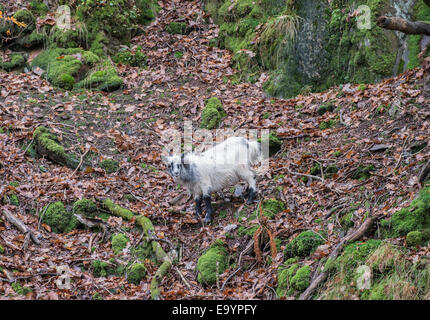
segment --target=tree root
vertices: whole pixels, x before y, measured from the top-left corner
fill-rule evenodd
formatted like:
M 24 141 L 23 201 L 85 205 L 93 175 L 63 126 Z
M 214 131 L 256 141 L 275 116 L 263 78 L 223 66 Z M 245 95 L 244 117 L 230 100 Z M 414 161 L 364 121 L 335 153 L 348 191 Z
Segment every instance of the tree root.
M 165 252 L 159 242 L 155 235 L 155 229 L 150 219 L 144 216 L 139 215 L 135 215 L 129 210 L 121 207 L 113 203 L 109 198 L 101 202 L 104 208 L 105 208 L 113 215 L 121 217 L 126 220 L 136 219 L 136 223 L 141 227 L 145 235 L 151 242 L 151 246 L 157 260 L 161 264 L 152 279 L 150 287 L 151 297 L 153 300 L 157 300 L 161 299 L 160 284 L 163 278 L 166 276 L 173 266 L 173 262 L 176 256 L 176 252 L 173 248 L 169 253 Z

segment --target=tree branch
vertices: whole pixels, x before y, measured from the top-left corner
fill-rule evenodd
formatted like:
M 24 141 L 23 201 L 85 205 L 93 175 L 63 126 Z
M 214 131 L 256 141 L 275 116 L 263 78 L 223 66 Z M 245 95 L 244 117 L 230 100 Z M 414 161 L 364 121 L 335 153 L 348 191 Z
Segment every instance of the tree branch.
M 415 22 L 408 21 L 398 17 L 391 17 L 381 16 L 377 18 L 377 25 L 382 28 L 390 30 L 394 30 L 402 32 L 408 34 L 422 34 L 430 36 L 430 24 L 428 23 L 419 21 Z M 424 2 L 430 6 L 430 0 L 427 0 Z

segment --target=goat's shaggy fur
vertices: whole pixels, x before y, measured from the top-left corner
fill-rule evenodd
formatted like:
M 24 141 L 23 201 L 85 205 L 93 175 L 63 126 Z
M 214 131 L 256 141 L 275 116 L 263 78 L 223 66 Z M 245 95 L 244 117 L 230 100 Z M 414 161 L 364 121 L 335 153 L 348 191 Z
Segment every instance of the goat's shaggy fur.
M 255 163 L 259 158 L 261 154 L 260 145 L 257 141 L 250 141 L 242 137 L 232 137 L 202 153 L 193 153 L 163 157 L 163 159 L 168 166 L 168 171 L 175 181 L 184 185 L 193 196 L 196 204 L 195 211 L 197 215 L 201 215 L 201 204 L 202 200 L 205 202 L 206 210 L 205 222 L 209 222 L 212 218 L 213 210 L 211 204 L 210 194 L 235 184 L 244 179 L 248 184 L 249 193 L 248 204 L 252 203 L 255 199 L 256 189 L 255 173 L 251 170 L 251 165 Z

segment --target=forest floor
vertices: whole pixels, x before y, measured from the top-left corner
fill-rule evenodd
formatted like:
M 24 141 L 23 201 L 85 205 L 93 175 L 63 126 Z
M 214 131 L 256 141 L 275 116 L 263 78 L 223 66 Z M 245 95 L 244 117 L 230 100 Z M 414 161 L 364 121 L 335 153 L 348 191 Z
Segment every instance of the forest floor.
M 123 276 L 95 277 L 91 271 L 91 261 L 114 258 L 125 263 L 130 259 L 130 249 L 141 237 L 133 222 L 111 217 L 106 224 L 112 230 L 120 230 L 130 238 L 130 246 L 119 255 L 114 255 L 109 241 L 103 242 L 89 230 L 81 229 L 65 234 L 52 233 L 48 226 L 39 223 L 39 215 L 47 204 L 57 201 L 70 205 L 77 199 L 109 198 L 119 205 L 150 218 L 166 252 L 173 246 L 180 248 L 181 258 L 161 283 L 161 296 L 165 299 L 276 299 L 277 267 L 282 261 L 282 249 L 289 240 L 302 230 L 325 231 L 324 246 L 303 263 L 314 268 L 320 259 L 330 253 L 347 231 L 340 224 L 340 211 L 354 209 L 351 229 L 357 229 L 369 214 L 388 216 L 410 203 L 420 189 L 419 176 L 430 157 L 427 141 L 430 134 L 430 61 L 426 60 L 421 67 L 376 84 L 344 86 L 287 100 L 268 97 L 262 90 L 265 74 L 255 83 L 232 83 L 231 52 L 209 46 L 209 40 L 218 34 L 217 25 L 208 24 L 198 1 L 165 1 L 162 9 L 154 22 L 145 29 L 145 34 L 133 39 L 132 46 L 141 45 L 148 58 L 148 67 L 143 69 L 120 65 L 119 70 L 127 88 L 111 93 L 85 91 L 69 92 L 51 87 L 45 80 L 32 73 L 0 73 L 0 114 L 0 199 L 13 190 L 19 198 L 19 205 L 6 204 L 2 207 L 14 214 L 40 238 L 40 244 L 27 242 L 23 234 L 6 221 L 0 221 L 0 240 L 6 252 L 0 255 L 0 297 L 10 299 L 150 299 L 150 281 L 158 267 L 153 261 L 145 261 L 149 276 L 138 285 L 130 284 Z M 270 248 L 263 248 L 263 260 L 258 262 L 253 252 L 246 249 L 253 237 L 237 235 L 237 226 L 253 227 L 259 220 L 248 221 L 238 217 L 240 211 L 250 215 L 258 208 L 258 203 L 247 206 L 227 190 L 213 199 L 216 212 L 213 222 L 205 227 L 193 214 L 193 203 L 184 189 L 173 182 L 160 158 L 163 145 L 159 135 L 167 128 L 182 130 L 184 121 L 191 120 L 197 129 L 204 102 L 213 95 L 220 99 L 227 114 L 219 128 L 272 129 L 283 141 L 282 149 L 270 159 L 270 172 L 257 178 L 258 200 L 274 198 L 282 200 L 288 208 L 266 223 L 274 236 L 280 240 L 280 252 L 269 264 Z M 95 168 L 77 172 L 42 158 L 33 158 L 25 152 L 34 131 L 40 125 L 50 128 L 70 151 L 82 156 L 89 148 L 93 155 L 85 159 Z M 197 282 L 196 262 L 199 257 L 216 238 L 226 240 L 233 263 L 219 278 L 218 285 L 207 287 Z M 192 22 L 193 30 L 189 35 L 172 35 L 164 31 L 165 25 L 182 17 Z M 71 268 L 72 289 L 58 289 L 56 266 L 67 265 Z M 119 172 L 109 174 L 96 168 L 99 159 L 112 158 L 120 162 Z M 324 168 L 336 166 L 335 174 L 310 174 L 316 163 Z M 368 179 L 358 180 L 353 177 L 357 169 L 373 166 Z M 11 284 L 17 281 L 29 289 L 24 296 L 17 294 Z M 428 245 L 410 255 L 430 255 Z M 319 108 L 330 103 L 333 110 L 320 115 Z M 242 269 L 238 269 L 239 256 Z

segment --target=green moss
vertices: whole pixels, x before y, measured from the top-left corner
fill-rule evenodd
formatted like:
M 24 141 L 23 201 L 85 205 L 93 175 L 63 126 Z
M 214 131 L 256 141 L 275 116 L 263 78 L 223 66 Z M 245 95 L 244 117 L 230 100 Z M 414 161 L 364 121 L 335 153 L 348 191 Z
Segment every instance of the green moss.
M 289 243 L 286 246 L 284 253 L 285 257 L 293 257 L 295 256 L 304 257 L 308 256 L 315 251 L 317 247 L 323 243 L 322 237 L 315 233 L 311 231 L 306 231 L 301 233 Z
M 75 228 L 77 223 L 71 213 L 66 210 L 62 202 L 58 201 L 59 202 L 52 203 L 48 205 L 42 218 L 43 222 L 50 226 L 51 230 L 56 233 L 69 232 Z
M 115 275 L 120 276 L 124 274 L 124 267 L 122 266 L 118 266 L 116 265 L 114 260 L 109 261 L 109 262 L 98 260 L 93 260 L 91 264 L 91 266 L 92 272 L 95 277 L 106 277 L 111 275 Z
M 73 213 L 81 215 L 92 218 L 96 216 L 98 211 L 96 205 L 93 201 L 83 198 L 83 199 L 76 201 L 73 205 Z
M 269 152 L 269 156 L 270 156 L 278 152 L 281 148 L 282 144 L 282 140 L 278 137 L 276 133 L 272 131 L 270 131 L 268 136 Z M 263 144 L 267 144 L 267 139 L 262 140 L 260 137 L 257 141 Z
M 326 103 L 328 104 L 324 104 L 319 107 L 318 106 L 317 113 L 321 116 L 327 112 L 332 112 L 334 109 L 334 105 L 330 103 Z
M 106 171 L 106 173 L 110 174 L 118 171 L 119 169 L 119 165 L 118 161 L 111 159 L 106 159 L 101 161 L 100 160 L 99 166 Z
M 310 281 L 311 269 L 309 266 L 304 266 L 299 269 L 298 269 L 296 273 L 291 279 L 291 283 L 292 287 L 299 291 L 303 291 L 310 285 Z
M 47 5 L 41 1 L 33 0 L 34 1 L 30 1 L 29 6 L 30 9 L 33 14 L 39 16 L 45 16 L 49 10 Z
M 70 168 L 76 168 L 79 162 L 73 154 L 66 153 L 63 146 L 59 143 L 57 137 L 53 134 L 46 127 L 40 126 L 35 129 L 33 134 L 33 138 L 36 147 L 36 151 L 40 154 L 46 156 L 51 160 L 58 163 L 65 165 Z
M 285 210 L 285 206 L 284 202 L 274 199 L 267 199 L 269 200 L 264 200 L 262 204 L 263 205 L 262 212 L 263 210 L 263 215 L 267 217 L 268 219 L 272 220 L 274 219 L 276 214 L 280 212 Z
M 15 12 L 13 16 L 17 21 L 25 23 L 27 25 L 26 29 L 30 30 L 34 30 L 35 28 L 36 19 L 32 12 L 28 10 L 24 9 L 23 9 Z
M 278 270 L 278 286 L 276 290 L 278 296 L 281 297 L 289 296 L 293 294 L 294 290 L 291 284 L 291 280 L 294 275 L 299 268 L 299 264 L 295 263 L 291 265 L 285 263 L 285 265 L 280 267 Z
M 118 254 L 122 252 L 122 251 L 126 246 L 129 241 L 129 238 L 123 234 L 121 233 L 117 233 L 112 236 L 111 243 L 112 249 L 115 254 Z
M 24 287 L 18 282 L 13 282 L 11 285 L 11 286 L 16 293 L 20 295 L 25 295 L 33 291 L 30 289 L 32 288 Z
M 144 264 L 138 263 L 133 265 L 127 275 L 127 281 L 134 284 L 138 285 L 142 279 L 146 276 L 147 270 Z
M 430 239 L 430 229 L 427 229 L 423 231 L 412 231 L 408 233 L 406 237 L 406 241 L 407 245 L 412 247 L 425 245 Z
M 142 51 L 142 48 L 139 46 L 134 54 L 131 52 L 127 50 L 118 52 L 112 59 L 115 63 L 119 63 L 128 65 L 133 66 L 144 66 L 146 63 L 147 58 Z
M 107 199 L 103 201 L 103 206 L 113 214 L 113 215 L 121 217 L 126 220 L 129 220 L 133 218 L 134 216 L 133 212 L 127 209 L 123 208 L 116 204 L 111 201 L 113 200 Z
M 330 119 L 331 120 L 323 121 L 321 122 L 319 126 L 320 129 L 323 130 L 332 128 L 338 123 L 334 120 Z
M 5 252 L 5 250 L 3 246 L 1 244 L 0 247 L 0 254 L 4 254 Z
M 166 27 L 165 31 L 171 34 L 179 34 L 184 35 L 188 34 L 191 30 L 186 22 L 170 22 Z
M 123 86 L 123 80 L 119 77 L 117 73 L 116 68 L 108 63 L 106 63 L 101 66 L 98 66 L 99 70 L 91 72 L 85 79 L 76 84 L 76 88 L 85 88 L 105 91 L 110 92 L 119 89 Z
M 10 71 L 17 68 L 22 67 L 25 63 L 25 59 L 23 55 L 21 54 L 16 53 L 12 53 L 9 58 L 9 61 L 3 61 L 0 57 L 0 69 L 4 69 L 6 71 Z
M 16 194 L 13 192 L 14 193 L 9 194 L 9 203 L 16 206 L 19 206 L 19 200 Z
M 430 228 L 430 188 L 425 188 L 420 191 L 418 198 L 412 201 L 409 207 L 400 210 L 393 214 L 390 220 L 384 220 L 380 223 L 383 229 L 383 237 L 397 237 L 404 236 L 413 231 L 421 231 Z
M 216 97 L 212 97 L 206 101 L 205 107 L 202 112 L 201 119 L 201 125 L 200 123 L 201 128 L 210 129 L 214 129 L 218 127 L 221 121 L 225 116 L 226 114 L 223 108 L 221 101 Z
M 203 284 L 211 285 L 216 283 L 217 277 L 225 271 L 227 267 L 228 259 L 228 252 L 226 248 L 224 243 L 220 240 L 216 240 L 214 244 L 199 258 L 197 263 L 198 277 L 198 281 Z
M 366 180 L 370 178 L 372 172 L 375 171 L 375 167 L 372 165 L 360 165 L 355 171 L 352 176 L 353 179 L 356 179 L 362 181 Z

